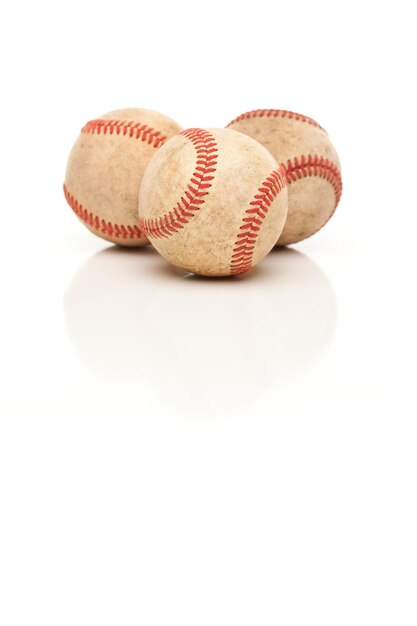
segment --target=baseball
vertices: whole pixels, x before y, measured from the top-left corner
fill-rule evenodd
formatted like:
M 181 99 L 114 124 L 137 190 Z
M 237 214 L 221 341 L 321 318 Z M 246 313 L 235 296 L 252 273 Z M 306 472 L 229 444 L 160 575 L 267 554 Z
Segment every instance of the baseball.
M 162 256 L 179 268 L 197 274 L 214 277 L 240 274 L 249 270 L 267 255 L 280 235 L 287 215 L 287 195 L 285 171 L 265 148 L 249 137 L 229 129 L 189 129 L 169 140 L 153 157 L 144 174 L 139 194 L 139 226 Z
M 241 132 L 255 139 L 268 149 L 277 161 L 283 164 L 287 172 L 288 194 L 288 215 L 286 223 L 277 245 L 285 245 L 297 242 L 310 236 L 323 227 L 333 214 L 339 202 L 342 190 L 341 168 L 339 158 L 324 129 L 312 119 L 302 115 L 282 110 L 257 110 L 241 115 L 231 122 L 227 127 Z
M 64 193 L 68 203 L 78 217 L 93 233 L 106 240 L 125 246 L 140 246 L 147 243 L 147 239 L 137 225 L 137 201 L 140 183 L 146 166 L 156 151 L 169 138 L 182 130 L 176 122 L 161 114 L 150 110 L 130 108 L 111 112 L 87 123 L 83 128 L 69 156 L 65 178 Z

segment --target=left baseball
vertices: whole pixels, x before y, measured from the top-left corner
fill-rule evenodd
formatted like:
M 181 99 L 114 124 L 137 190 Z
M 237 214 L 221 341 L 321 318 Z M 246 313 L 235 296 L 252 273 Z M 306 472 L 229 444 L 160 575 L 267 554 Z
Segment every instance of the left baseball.
M 129 246 L 141 246 L 149 242 L 137 224 L 137 201 L 139 189 L 146 166 L 159 147 L 182 129 L 176 122 L 162 114 L 146 109 L 130 108 L 111 112 L 87 123 L 83 128 L 70 154 L 65 177 L 64 192 L 68 203 L 80 220 L 95 234 L 104 239 L 120 245 Z

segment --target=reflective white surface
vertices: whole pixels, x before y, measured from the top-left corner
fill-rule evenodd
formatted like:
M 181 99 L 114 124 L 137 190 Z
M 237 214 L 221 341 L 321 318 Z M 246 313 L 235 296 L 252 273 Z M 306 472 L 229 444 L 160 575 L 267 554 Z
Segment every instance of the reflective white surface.
M 93 255 L 76 274 L 65 294 L 64 305 L 67 328 L 75 349 L 85 365 L 104 380 L 123 379 L 138 382 L 149 381 L 155 393 L 166 402 L 195 415 L 241 408 L 256 401 L 262 391 L 274 386 L 278 389 L 287 380 L 308 369 L 326 348 L 333 335 L 337 320 L 337 300 L 329 281 L 315 263 L 296 250 L 275 250 L 262 265 L 246 276 L 235 280 L 222 279 L 212 280 L 181 272 L 170 266 L 150 247 L 137 251 L 109 247 Z
M 253 7 L 227 3 L 85 3 L 57 6 L 42 1 L 6 5 L 1 39 L 2 71 L 0 306 L 0 626 L 313 626 L 416 626 L 417 546 L 416 238 L 417 222 L 415 183 L 415 27 L 410 4 L 305 2 L 284 4 L 262 2 Z M 221 127 L 244 110 L 271 106 L 303 112 L 325 126 L 341 157 L 345 190 L 335 216 L 321 232 L 289 250 L 274 251 L 251 274 L 234 280 L 204 280 L 174 270 L 150 248 L 126 252 L 90 235 L 66 206 L 61 188 L 68 152 L 82 124 L 102 113 L 126 106 L 149 107 L 166 113 L 185 126 Z

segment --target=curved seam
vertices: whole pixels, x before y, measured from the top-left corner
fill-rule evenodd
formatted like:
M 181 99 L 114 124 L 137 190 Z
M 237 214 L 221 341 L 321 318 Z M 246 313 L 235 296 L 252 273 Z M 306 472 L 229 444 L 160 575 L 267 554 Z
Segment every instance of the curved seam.
M 227 127 L 231 126 L 233 124 L 242 120 L 257 117 L 263 117 L 267 118 L 272 117 L 278 117 L 292 119 L 303 122 L 307 123 L 320 129 L 326 132 L 315 120 L 306 116 L 290 111 L 285 110 L 267 109 L 258 109 L 256 110 L 250 111 L 240 115 L 229 123 Z
M 63 187 L 65 197 L 69 205 L 76 215 L 88 226 L 102 234 L 114 238 L 128 240 L 144 239 L 144 234 L 137 225 L 123 225 L 112 223 L 101 218 L 96 214 L 83 207 L 69 191 L 65 184 Z
M 168 139 L 161 132 L 145 124 L 139 122 L 111 119 L 96 119 L 88 122 L 81 130 L 82 134 L 96 134 L 100 135 L 113 134 L 126 136 L 146 142 L 156 148 L 160 147 Z
M 252 267 L 253 256 L 257 238 L 260 232 L 262 224 L 273 202 L 282 190 L 287 184 L 285 168 L 281 164 L 280 167 L 274 171 L 263 181 L 245 213 L 237 236 L 232 254 L 231 267 L 231 273 L 236 275 L 249 271 Z
M 339 202 L 342 192 L 342 181 L 341 174 L 336 164 L 332 161 L 320 155 L 315 154 L 313 155 L 302 155 L 288 160 L 284 166 L 287 178 L 287 183 L 290 184 L 306 177 L 317 176 L 326 180 L 331 184 L 335 193 L 335 209 Z
M 155 218 L 139 219 L 139 226 L 148 238 L 164 238 L 174 234 L 184 227 L 202 207 L 212 185 L 216 168 L 218 155 L 217 144 L 212 133 L 202 129 L 189 129 L 179 134 L 190 140 L 196 149 L 196 166 L 184 193 L 174 207 L 167 213 Z

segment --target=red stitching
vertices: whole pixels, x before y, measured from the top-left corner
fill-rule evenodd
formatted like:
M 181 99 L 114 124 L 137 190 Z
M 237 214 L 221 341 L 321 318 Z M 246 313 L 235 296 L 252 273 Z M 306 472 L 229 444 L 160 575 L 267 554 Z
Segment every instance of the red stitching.
M 240 227 L 232 254 L 231 269 L 231 274 L 240 274 L 249 270 L 252 268 L 252 259 L 257 238 L 263 221 L 273 201 L 287 184 L 285 169 L 282 165 L 278 169 L 273 171 L 262 183 L 246 211 Z
M 304 122 L 319 128 L 325 132 L 323 128 L 314 120 L 304 115 L 289 111 L 285 110 L 263 109 L 258 109 L 242 114 L 233 120 L 228 125 L 228 127 L 237 122 L 241 120 L 246 119 L 257 117 L 279 117 L 291 119 Z
M 341 174 L 335 163 L 319 155 L 315 154 L 306 156 L 294 157 L 294 159 L 289 159 L 285 167 L 287 178 L 287 183 L 290 184 L 302 178 L 310 176 L 318 176 L 328 181 L 333 187 L 335 194 L 335 209 L 338 204 L 342 193 L 342 183 Z
M 82 133 L 89 134 L 114 134 L 133 137 L 149 144 L 156 148 L 160 147 L 166 141 L 167 137 L 162 135 L 160 131 L 139 122 L 128 121 L 124 120 L 102 119 L 96 119 L 88 122 L 81 130 Z
M 196 149 L 197 157 L 195 170 L 184 194 L 173 209 L 160 217 L 147 219 L 139 219 L 139 225 L 143 232 L 150 238 L 160 238 L 167 237 L 175 233 L 185 225 L 200 209 L 205 202 L 204 198 L 209 192 L 216 169 L 218 154 L 216 142 L 213 135 L 204 129 L 189 129 L 180 133 L 191 141 Z
M 98 216 L 84 208 L 74 197 L 68 190 L 65 183 L 63 187 L 65 197 L 69 205 L 78 217 L 90 227 L 103 234 L 114 238 L 135 240 L 145 237 L 137 225 L 121 225 L 112 223 L 99 218 Z

